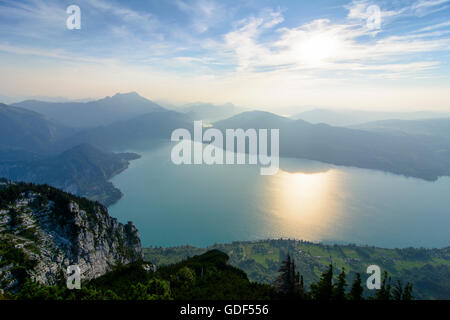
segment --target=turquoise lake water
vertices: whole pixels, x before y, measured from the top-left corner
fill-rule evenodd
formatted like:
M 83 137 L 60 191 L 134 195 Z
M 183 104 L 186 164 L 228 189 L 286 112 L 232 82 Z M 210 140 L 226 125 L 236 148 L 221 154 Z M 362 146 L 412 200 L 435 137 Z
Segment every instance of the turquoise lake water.
M 274 176 L 260 176 L 259 166 L 249 165 L 175 165 L 170 161 L 171 144 L 161 143 L 149 150 L 132 150 L 142 155 L 140 159 L 133 161 L 128 169 L 111 180 L 124 193 L 124 197 L 110 208 L 110 214 L 122 222 L 133 221 L 139 230 L 144 246 L 170 246 L 187 244 L 204 247 L 216 243 L 225 243 L 237 240 L 254 240 L 272 238 L 293 238 L 314 241 L 365 244 L 390 248 L 399 247 L 441 247 L 450 245 L 450 177 L 443 177 L 434 182 L 425 181 L 372 170 L 335 166 L 307 160 L 280 158 L 280 171 Z

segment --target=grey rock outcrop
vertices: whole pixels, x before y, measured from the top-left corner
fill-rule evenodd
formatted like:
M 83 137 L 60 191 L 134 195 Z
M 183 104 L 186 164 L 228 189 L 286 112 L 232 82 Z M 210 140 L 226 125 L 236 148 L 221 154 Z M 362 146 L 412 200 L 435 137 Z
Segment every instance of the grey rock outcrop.
M 131 222 L 125 225 L 119 223 L 116 219 L 109 216 L 106 208 L 100 204 L 76 197 L 53 188 L 44 186 L 36 186 L 21 184 L 22 188 L 13 201 L 4 201 L 0 208 L 0 289 L 15 291 L 24 275 L 44 284 L 52 285 L 64 276 L 68 266 L 77 265 L 81 268 L 81 280 L 89 280 L 100 276 L 111 270 L 115 265 L 130 263 L 142 259 L 142 249 L 138 231 Z

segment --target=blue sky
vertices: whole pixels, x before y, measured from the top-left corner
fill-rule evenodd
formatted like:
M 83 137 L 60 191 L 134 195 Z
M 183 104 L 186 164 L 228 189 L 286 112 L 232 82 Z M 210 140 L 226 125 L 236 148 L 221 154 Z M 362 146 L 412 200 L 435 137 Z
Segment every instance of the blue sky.
M 177 102 L 208 101 L 216 103 L 230 102 L 248 107 L 324 106 L 366 109 L 403 110 L 436 109 L 450 111 L 450 0 L 347 1 L 279 1 L 261 0 L 239 1 L 192 0 L 118 1 L 99 0 L 63 1 L 28 0 L 24 1 L 0 0 L 0 66 L 3 75 L 0 81 L 0 94 L 10 96 L 64 96 L 70 98 L 100 97 L 118 92 L 136 91 L 149 98 Z M 73 3 L 81 8 L 81 30 L 66 29 L 66 8 Z M 380 23 L 374 25 L 378 14 Z

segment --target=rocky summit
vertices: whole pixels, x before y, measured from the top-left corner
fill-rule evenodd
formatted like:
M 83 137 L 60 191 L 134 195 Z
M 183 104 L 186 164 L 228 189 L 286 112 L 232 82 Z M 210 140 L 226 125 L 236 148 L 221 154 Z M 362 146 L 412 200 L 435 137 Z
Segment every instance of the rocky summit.
M 19 289 L 23 281 L 28 277 L 43 284 L 52 285 L 63 279 L 68 266 L 77 264 L 80 268 L 82 281 L 89 280 L 100 276 L 111 270 L 114 266 L 142 260 L 142 250 L 138 231 L 131 222 L 125 225 L 121 224 L 114 218 L 110 217 L 105 206 L 64 192 L 60 190 L 44 185 L 37 185 L 22 183 L 12 183 L 2 179 L 0 186 L 0 287 L 13 292 Z

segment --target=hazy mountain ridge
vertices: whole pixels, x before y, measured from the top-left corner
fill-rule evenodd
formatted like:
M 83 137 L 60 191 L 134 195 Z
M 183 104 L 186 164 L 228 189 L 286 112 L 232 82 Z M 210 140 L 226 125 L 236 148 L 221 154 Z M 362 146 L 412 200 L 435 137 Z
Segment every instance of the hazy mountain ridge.
M 182 106 L 177 110 L 188 115 L 191 119 L 196 120 L 212 121 L 217 121 L 225 119 L 233 116 L 244 111 L 244 108 L 239 108 L 230 103 L 225 104 L 221 105 L 216 105 L 209 103 L 198 103 L 194 103 Z
M 450 139 L 450 117 L 448 118 L 422 119 L 420 120 L 383 120 L 365 123 L 357 125 L 351 126 L 351 128 L 379 132 L 386 132 L 405 135 L 423 135 L 433 137 L 440 137 Z
M 231 118 L 215 123 L 215 127 L 224 130 L 228 128 L 240 128 L 244 129 L 257 128 L 280 129 L 280 156 L 309 159 L 339 165 L 381 170 L 427 180 L 436 180 L 439 176 L 450 175 L 450 142 L 446 139 L 431 138 L 426 136 L 403 136 L 387 133 L 372 132 L 340 127 L 335 127 L 324 124 L 311 124 L 302 120 L 294 120 L 266 112 L 254 111 L 240 114 Z
M 107 125 L 117 121 L 126 120 L 144 114 L 155 111 L 164 111 L 165 109 L 153 102 L 141 96 L 135 92 L 122 94 L 118 93 L 111 97 L 106 97 L 102 99 L 86 102 L 50 102 L 30 100 L 12 104 L 12 106 L 19 107 L 35 111 L 44 115 L 48 118 L 70 127 L 77 127 L 82 128 L 95 127 L 103 125 Z
M 69 136 L 75 133 L 75 129 L 69 128 L 54 121 L 49 120 L 40 114 L 23 108 L 9 106 L 4 104 L 0 104 L 0 148 L 5 150 L 10 149 L 16 150 L 21 149 L 28 152 L 47 153 L 51 151 L 54 144 L 59 140 Z
M 122 196 L 121 192 L 108 181 L 113 176 L 126 168 L 130 160 L 136 159 L 138 155 L 131 155 L 106 153 L 85 144 L 91 144 L 103 150 L 122 148 L 127 148 L 136 142 L 143 141 L 147 142 L 153 139 L 170 139 L 171 132 L 177 128 L 191 126 L 186 115 L 172 111 L 158 110 L 138 116 L 128 120 L 119 121 L 106 126 L 80 130 L 70 128 L 48 119 L 39 113 L 18 107 L 4 105 L 0 105 L 0 134 L 0 173 L 10 179 L 49 184 L 67 191 L 99 201 L 106 205 L 112 204 Z M 131 95 L 120 95 L 121 99 L 129 100 Z M 130 99 L 135 99 L 133 94 Z
M 424 111 L 412 112 L 394 112 L 372 111 L 350 110 L 335 110 L 320 108 L 310 110 L 292 115 L 290 118 L 296 120 L 301 119 L 309 122 L 315 124 L 323 123 L 334 126 L 353 126 L 369 122 L 394 119 L 409 120 L 417 120 L 446 117 L 450 117 L 450 113 L 440 112 L 428 112 Z
M 59 155 L 43 159 L 33 161 L 13 162 L 5 162 L 0 165 L 0 175 L 15 181 L 34 182 L 32 183 L 48 184 L 74 194 L 98 201 L 105 205 L 109 205 L 119 200 L 122 194 L 118 189 L 113 186 L 109 179 L 127 168 L 129 164 L 129 160 L 137 159 L 139 155 L 127 153 L 117 154 L 102 151 L 86 144 L 77 146 L 64 152 Z
M 146 114 L 127 120 L 115 122 L 109 125 L 81 131 L 70 137 L 60 142 L 60 149 L 70 146 L 74 146 L 83 143 L 88 143 L 101 148 L 113 149 L 128 148 L 136 143 L 150 141 L 154 139 L 163 139 L 169 141 L 173 130 L 180 128 L 190 128 L 193 124 L 191 120 L 187 115 L 173 111 L 158 111 Z
M 52 184 L 63 189 L 109 204 L 120 198 L 121 193 L 107 181 L 114 174 L 125 168 L 128 164 L 122 163 L 119 170 L 108 170 L 106 175 L 102 164 L 79 161 L 72 165 L 67 172 L 52 171 L 52 166 L 60 169 L 68 165 L 62 153 L 81 144 L 88 144 L 104 150 L 114 150 L 129 149 L 141 143 L 152 144 L 155 138 L 169 141 L 172 131 L 178 128 L 192 129 L 194 119 L 187 114 L 163 109 L 157 109 L 131 118 L 92 128 L 77 130 L 48 119 L 41 114 L 18 107 L 0 105 L 0 124 L 4 124 L 0 129 L 0 172 L 13 179 Z M 221 129 L 234 128 L 271 128 L 280 129 L 280 156 L 302 158 L 340 165 L 380 170 L 428 180 L 434 180 L 441 176 L 450 174 L 450 139 L 441 137 L 446 132 L 446 119 L 436 119 L 443 124 L 437 127 L 427 119 L 417 123 L 430 123 L 427 127 L 429 132 L 437 134 L 412 134 L 416 129 L 400 134 L 384 128 L 376 130 L 335 127 L 324 124 L 312 124 L 303 120 L 296 120 L 261 111 L 251 111 L 242 113 L 221 121 L 215 122 L 215 126 Z M 96 101 L 94 107 L 101 111 L 113 101 L 119 105 L 140 101 L 144 111 L 149 102 L 135 93 L 114 96 Z M 415 122 L 404 121 L 405 127 L 411 127 Z M 111 160 L 104 157 L 106 167 Z M 70 119 L 70 113 L 63 116 Z M 88 159 L 89 155 L 82 155 Z

